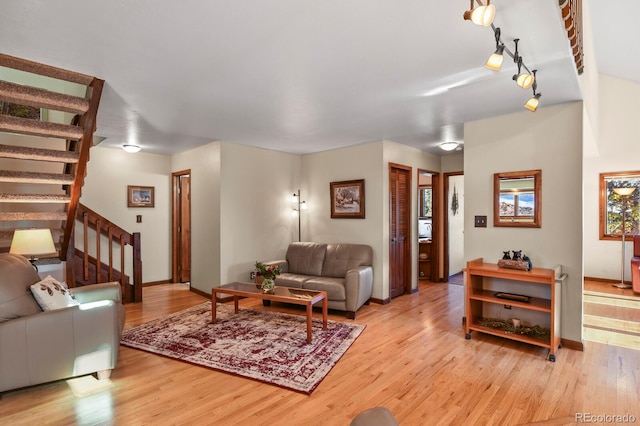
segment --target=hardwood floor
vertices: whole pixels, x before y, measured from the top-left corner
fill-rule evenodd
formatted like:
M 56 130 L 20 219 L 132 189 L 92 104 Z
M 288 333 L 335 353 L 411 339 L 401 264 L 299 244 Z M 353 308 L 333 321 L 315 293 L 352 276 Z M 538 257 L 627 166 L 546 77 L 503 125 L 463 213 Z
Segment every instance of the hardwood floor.
M 4 393 L 0 402 L 0 424 L 19 425 L 347 425 L 358 412 L 374 406 L 387 406 L 402 426 L 443 424 L 462 425 L 574 424 L 578 415 L 632 415 L 640 422 L 640 351 L 588 341 L 584 352 L 560 349 L 555 363 L 545 360 L 546 349 L 473 332 L 472 340 L 465 340 L 461 320 L 463 313 L 463 286 L 421 282 L 419 293 L 398 297 L 387 305 L 364 305 L 354 322 L 367 325 L 366 329 L 314 392 L 309 396 L 121 346 L 118 364 L 106 388 L 84 396 L 75 396 L 66 380 Z M 184 285 L 169 284 L 145 288 L 143 304 L 127 305 L 127 328 L 207 300 L 189 291 Z M 241 307 L 303 312 L 294 307 L 276 304 L 269 308 L 263 308 L 259 301 L 242 300 Z M 349 322 L 343 314 L 330 312 L 330 319 Z

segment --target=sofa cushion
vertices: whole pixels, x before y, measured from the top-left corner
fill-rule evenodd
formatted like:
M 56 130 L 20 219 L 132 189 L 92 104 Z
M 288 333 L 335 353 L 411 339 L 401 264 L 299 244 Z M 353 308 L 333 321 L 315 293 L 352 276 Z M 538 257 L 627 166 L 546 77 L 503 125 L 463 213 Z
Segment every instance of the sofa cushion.
M 367 245 L 355 244 L 329 244 L 327 247 L 323 269 L 321 275 L 325 277 L 331 277 L 344 278 L 347 271 L 359 266 L 368 266 L 372 265 L 373 256 L 371 247 Z
M 317 277 L 313 277 L 304 282 L 302 288 L 307 289 L 327 292 L 327 299 L 333 301 L 342 301 L 346 300 L 345 282 L 345 278 Z
M 306 275 L 301 275 L 289 273 L 282 273 L 276 278 L 275 282 L 276 286 L 281 286 L 293 288 L 302 288 L 304 282 L 313 277 Z
M 21 317 L 41 312 L 41 309 L 33 297 L 30 290 L 30 286 L 41 279 L 29 261 L 22 256 L 8 253 L 0 253 L 0 322 L 2 322 Z
M 79 305 L 79 303 L 70 291 L 65 286 L 50 275 L 44 279 L 34 284 L 30 287 L 35 299 L 44 311 L 66 308 L 66 307 Z
M 289 245 L 286 256 L 288 264 L 288 272 L 294 274 L 300 274 L 304 275 L 317 276 L 321 275 L 327 246 L 326 244 L 307 242 L 294 242 Z

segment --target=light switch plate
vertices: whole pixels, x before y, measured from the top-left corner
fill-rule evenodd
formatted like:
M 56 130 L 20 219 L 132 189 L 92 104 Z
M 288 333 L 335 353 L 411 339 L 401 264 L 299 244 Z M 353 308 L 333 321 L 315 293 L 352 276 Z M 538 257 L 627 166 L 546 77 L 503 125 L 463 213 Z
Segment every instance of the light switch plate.
M 475 227 L 487 227 L 487 216 L 475 216 Z

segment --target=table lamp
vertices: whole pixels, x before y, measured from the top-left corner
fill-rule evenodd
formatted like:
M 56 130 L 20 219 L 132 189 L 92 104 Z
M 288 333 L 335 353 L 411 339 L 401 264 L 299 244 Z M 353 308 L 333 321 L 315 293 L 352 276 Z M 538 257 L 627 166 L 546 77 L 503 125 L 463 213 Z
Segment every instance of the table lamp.
M 50 229 L 24 229 L 20 230 L 15 230 L 11 244 L 10 253 L 26 256 L 36 270 L 38 269 L 34 262 L 38 259 L 34 256 L 57 253 Z

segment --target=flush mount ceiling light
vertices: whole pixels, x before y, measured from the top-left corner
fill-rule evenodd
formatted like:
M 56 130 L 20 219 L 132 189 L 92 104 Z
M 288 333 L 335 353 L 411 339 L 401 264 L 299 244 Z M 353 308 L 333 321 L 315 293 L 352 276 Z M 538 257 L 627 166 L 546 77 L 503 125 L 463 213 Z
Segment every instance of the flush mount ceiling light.
M 129 153 L 136 153 L 140 151 L 141 151 L 142 148 L 140 146 L 131 144 L 125 144 L 121 147 L 124 148 L 122 149 Z
M 459 144 L 458 142 L 450 141 L 446 142 L 444 142 L 439 144 L 439 148 L 445 151 L 452 151 L 458 148 Z
M 490 0 L 487 0 L 487 5 L 483 5 L 481 0 L 476 0 L 479 5 L 474 8 L 474 0 L 470 0 L 470 9 L 464 12 L 463 17 L 466 20 L 470 20 L 474 23 L 486 27 L 492 24 L 493 20 L 494 20 L 496 11 L 495 6 L 490 4 Z

